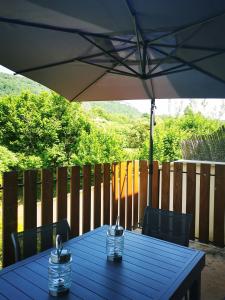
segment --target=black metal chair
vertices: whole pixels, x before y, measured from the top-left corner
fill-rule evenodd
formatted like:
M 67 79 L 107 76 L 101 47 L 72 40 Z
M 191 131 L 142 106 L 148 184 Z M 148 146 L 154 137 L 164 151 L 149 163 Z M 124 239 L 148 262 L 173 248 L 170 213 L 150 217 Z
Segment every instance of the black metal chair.
M 70 237 L 70 228 L 68 223 L 66 219 L 53 223 L 34 228 L 35 229 L 28 230 L 21 232 L 15 232 L 11 234 L 14 249 L 15 257 L 15 261 L 19 261 L 23 259 L 27 258 L 35 254 L 48 249 L 54 246 L 55 242 L 56 234 L 60 234 L 63 242 L 67 241 Z
M 148 207 L 146 207 L 144 214 L 144 219 L 142 227 L 142 234 L 148 235 L 159 239 L 164 240 L 181 245 L 185 246 L 189 246 L 189 238 L 190 230 L 192 219 L 192 214 L 186 214 L 170 211 Z

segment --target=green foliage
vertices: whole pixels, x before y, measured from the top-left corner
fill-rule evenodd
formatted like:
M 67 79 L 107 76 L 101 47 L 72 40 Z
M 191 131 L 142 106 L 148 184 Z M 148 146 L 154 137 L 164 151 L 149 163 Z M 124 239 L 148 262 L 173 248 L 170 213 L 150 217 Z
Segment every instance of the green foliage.
M 141 117 L 141 113 L 136 109 L 126 104 L 123 104 L 118 101 L 109 101 L 111 102 L 103 101 L 99 101 L 95 102 L 88 102 L 84 104 L 84 105 L 88 108 L 96 109 L 94 108 L 100 109 L 110 115 L 116 115 L 125 116 L 131 118 L 136 118 Z
M 119 161 L 123 159 L 123 149 L 121 149 L 120 144 L 117 137 L 113 134 L 107 133 L 98 129 L 93 126 L 89 133 L 83 132 L 81 137 L 82 143 L 79 144 L 77 151 L 79 155 L 74 154 L 71 159 L 71 164 L 76 164 L 97 163 L 101 163 L 108 162 Z
M 222 124 L 223 123 L 219 120 L 212 119 L 204 117 L 201 113 L 194 113 L 192 109 L 189 107 L 187 107 L 182 117 L 178 118 L 177 123 L 178 121 L 178 127 L 188 135 L 190 136 L 195 135 L 205 135 L 211 133 L 219 128 Z
M 0 73 L 0 96 L 11 95 L 16 95 L 20 94 L 23 90 L 29 91 L 33 93 L 39 93 L 42 91 L 47 90 L 47 88 L 27 78 L 20 76 L 16 76 L 8 74 L 2 73 Z
M 0 154 L 1 152 L 0 159 L 0 172 L 7 171 L 14 168 L 18 165 L 18 159 L 16 155 L 16 154 L 9 150 L 5 147 L 4 146 L 0 146 Z M 1 184 L 1 179 L 0 182 Z
M 181 143 L 184 140 L 190 137 L 194 134 L 206 134 L 211 133 L 218 129 L 222 125 L 222 121 L 210 119 L 205 117 L 199 113 L 194 113 L 189 107 L 183 116 L 177 117 L 167 117 L 162 118 L 158 117 L 156 120 L 156 125 L 154 129 L 154 159 L 161 161 L 173 161 L 182 158 Z M 139 159 L 148 159 L 149 151 L 149 139 L 148 136 L 142 145 L 141 145 L 139 153 Z
M 129 144 L 130 148 L 138 148 L 147 140 L 145 139 L 149 139 L 149 129 L 150 127 L 148 118 L 141 118 L 134 122 L 133 123 L 128 130 L 127 135 L 127 143 Z
M 65 165 L 109 162 L 133 159 L 149 159 L 149 115 L 145 114 L 138 118 L 131 117 L 127 115 L 107 113 L 104 109 L 96 107 L 86 112 L 80 103 L 70 103 L 60 96 L 54 93 L 43 92 L 37 95 L 25 92 L 17 96 L 10 95 L 0 98 L 0 171 L 15 169 L 27 169 Z M 193 113 L 192 109 L 187 109 L 184 115 L 179 117 L 157 117 L 154 132 L 154 159 L 161 161 L 171 161 L 182 158 L 181 149 L 181 142 L 194 134 L 207 134 L 216 130 L 222 125 L 221 121 L 208 119 L 199 113 Z
M 0 144 L 4 147 L 1 170 L 16 169 L 25 169 L 64 165 L 69 165 L 73 163 L 82 164 L 87 162 L 92 163 L 120 160 L 123 156 L 123 152 L 114 133 L 108 133 L 101 130 L 95 125 L 79 103 L 70 103 L 57 94 L 44 92 L 37 95 L 25 92 L 18 96 L 9 96 L 0 98 Z

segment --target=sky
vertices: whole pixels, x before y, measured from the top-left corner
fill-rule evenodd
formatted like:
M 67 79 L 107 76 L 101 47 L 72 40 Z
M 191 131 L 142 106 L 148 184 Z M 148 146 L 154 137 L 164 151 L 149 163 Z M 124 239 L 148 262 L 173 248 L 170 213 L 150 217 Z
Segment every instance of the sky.
M 225 99 L 160 99 L 156 100 L 156 115 L 170 115 L 174 116 L 182 114 L 187 106 L 191 106 L 194 111 L 203 113 L 205 116 L 214 118 L 219 119 L 225 120 Z M 143 113 L 150 113 L 150 100 L 143 100 L 128 100 L 123 102 L 128 104 L 134 107 Z M 9 74 L 13 74 L 12 70 L 7 69 L 0 65 L 0 72 L 8 73 Z

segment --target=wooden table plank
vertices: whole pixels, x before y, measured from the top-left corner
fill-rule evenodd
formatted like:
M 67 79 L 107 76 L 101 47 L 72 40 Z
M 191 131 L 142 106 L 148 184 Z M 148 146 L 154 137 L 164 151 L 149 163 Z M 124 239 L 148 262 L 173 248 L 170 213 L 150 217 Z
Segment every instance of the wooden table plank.
M 179 287 L 189 278 L 188 284 L 192 282 L 190 279 L 192 273 L 199 276 L 204 263 L 204 254 L 200 251 L 177 245 L 128 231 L 125 232 L 125 249 L 122 263 L 114 263 L 106 261 L 105 244 L 107 226 L 103 226 L 65 243 L 65 247 L 70 248 L 73 256 L 72 269 L 72 284 L 70 292 L 67 299 L 75 299 L 79 298 L 94 299 L 106 298 L 111 299 L 168 299 L 177 291 L 180 293 Z M 26 295 L 30 297 L 43 299 L 48 298 L 48 261 L 50 250 L 48 250 L 4 269 L 0 273 L 0 296 L 7 296 L 7 291 L 12 285 L 11 295 L 18 294 L 22 291 Z
M 5 280 L 1 278 L 0 279 L 1 294 L 4 295 L 2 296 L 7 295 L 7 298 L 10 299 L 14 300 L 17 299 L 22 299 L 24 300 L 31 299 L 27 296 L 21 291 L 15 287 L 13 286 Z

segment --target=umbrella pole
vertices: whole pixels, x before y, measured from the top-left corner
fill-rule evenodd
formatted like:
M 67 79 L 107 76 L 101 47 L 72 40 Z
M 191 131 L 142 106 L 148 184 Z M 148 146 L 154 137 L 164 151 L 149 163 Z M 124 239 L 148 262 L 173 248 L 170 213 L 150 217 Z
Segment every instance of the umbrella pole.
M 154 145 L 153 138 L 153 131 L 155 123 L 154 117 L 155 105 L 155 99 L 151 99 L 150 117 L 150 135 L 149 152 L 149 187 L 148 202 L 148 206 L 152 207 L 152 194 L 153 176 L 153 149 Z

